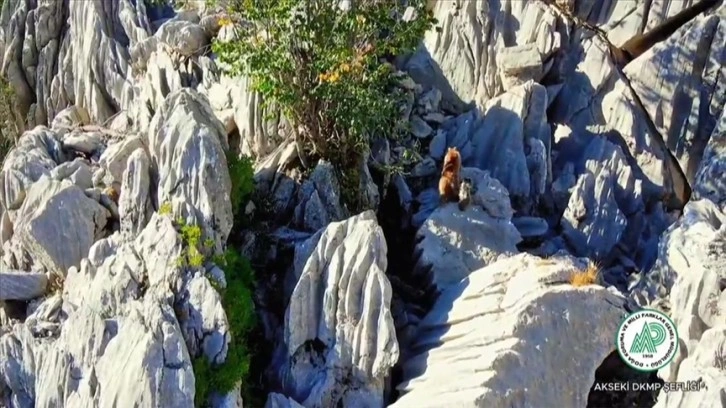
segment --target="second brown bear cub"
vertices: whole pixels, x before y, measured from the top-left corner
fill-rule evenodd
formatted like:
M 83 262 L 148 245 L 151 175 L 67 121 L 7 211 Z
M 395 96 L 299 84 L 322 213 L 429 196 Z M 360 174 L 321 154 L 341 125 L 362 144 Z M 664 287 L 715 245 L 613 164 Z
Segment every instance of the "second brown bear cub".
M 444 204 L 448 202 L 458 202 L 459 200 L 460 179 L 461 165 L 461 157 L 456 147 L 449 147 L 444 159 L 442 172 L 439 183 L 439 190 L 440 204 Z

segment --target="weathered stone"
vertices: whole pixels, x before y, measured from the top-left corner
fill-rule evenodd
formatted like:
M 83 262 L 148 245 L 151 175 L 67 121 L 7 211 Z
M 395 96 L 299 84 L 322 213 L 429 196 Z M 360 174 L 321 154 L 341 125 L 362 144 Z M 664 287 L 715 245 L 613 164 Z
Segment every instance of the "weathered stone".
M 391 407 L 421 407 L 466 406 L 506 407 L 526 405 L 525 401 L 536 401 L 538 407 L 573 407 L 586 405 L 595 370 L 612 350 L 615 333 L 626 312 L 624 298 L 594 285 L 578 288 L 567 285 L 550 286 L 549 281 L 566 281 L 573 270 L 585 267 L 585 263 L 568 256 L 543 259 L 526 254 L 521 254 L 473 271 L 466 279 L 452 285 L 441 294 L 433 308 L 420 324 L 402 366 L 403 382 L 396 387 L 403 394 Z M 558 370 L 566 370 L 567 376 L 551 375 Z M 570 334 L 562 337 L 562 330 Z
M 346 406 L 383 406 L 384 379 L 397 360 L 399 351 L 390 310 L 391 287 L 385 274 L 387 264 L 385 239 L 372 211 L 368 211 L 342 222 L 331 223 L 320 236 L 304 266 L 291 297 L 286 313 L 284 331 L 284 350 L 286 361 L 280 373 L 285 385 L 285 393 L 301 401 L 303 406 L 318 407 L 334 406 L 339 403 Z M 319 342 L 321 347 L 311 347 L 314 342 Z
M 109 215 L 108 211 L 95 201 L 87 197 L 81 189 L 67 181 L 60 182 L 47 178 L 43 178 L 32 185 L 22 206 L 17 213 L 12 240 L 19 242 L 30 255 L 36 268 L 64 276 L 70 266 L 78 266 L 94 242 L 101 237 Z
M 37 297 L 45 293 L 47 282 L 47 278 L 45 274 L 6 270 L 0 270 L 0 301 L 7 300 L 29 300 Z

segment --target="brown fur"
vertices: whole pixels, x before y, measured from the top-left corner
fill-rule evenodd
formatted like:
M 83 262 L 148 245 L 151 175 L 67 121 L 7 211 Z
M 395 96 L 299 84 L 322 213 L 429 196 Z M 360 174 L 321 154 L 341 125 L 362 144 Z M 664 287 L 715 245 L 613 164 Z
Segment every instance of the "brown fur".
M 121 186 L 119 182 L 115 182 L 111 185 L 113 186 L 107 187 L 104 191 L 104 192 L 114 203 L 118 204 L 120 193 Z
M 456 148 L 449 148 L 444 159 L 443 167 L 439 184 L 439 195 L 441 204 L 448 202 L 454 202 L 458 201 L 458 194 L 460 186 L 461 158 L 460 154 Z
M 622 67 L 643 54 L 655 44 L 666 39 L 671 36 L 674 32 L 701 13 L 716 5 L 721 0 L 703 0 L 667 19 L 660 25 L 646 33 L 638 34 L 627 41 L 615 51 L 615 57 L 619 65 Z

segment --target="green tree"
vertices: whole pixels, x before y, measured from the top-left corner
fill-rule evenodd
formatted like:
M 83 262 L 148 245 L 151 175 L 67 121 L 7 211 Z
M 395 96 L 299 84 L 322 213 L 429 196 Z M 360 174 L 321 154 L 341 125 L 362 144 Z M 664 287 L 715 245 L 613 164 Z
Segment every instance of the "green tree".
M 399 124 L 400 109 L 404 102 L 404 94 L 395 86 L 397 79 L 394 67 L 385 59 L 413 51 L 435 21 L 424 0 L 409 1 L 410 12 L 403 18 L 406 8 L 398 1 L 358 1 L 348 10 L 342 10 L 334 0 L 234 0 L 229 3 L 230 23 L 234 22 L 235 39 L 231 41 L 215 41 L 213 49 L 232 74 L 243 74 L 251 79 L 252 87 L 262 95 L 265 104 L 277 106 L 291 123 L 296 138 L 312 158 L 323 158 L 331 162 L 339 172 L 356 171 L 360 166 L 371 136 L 394 137 L 403 129 Z M 358 180 L 354 177 L 350 184 L 357 185 Z

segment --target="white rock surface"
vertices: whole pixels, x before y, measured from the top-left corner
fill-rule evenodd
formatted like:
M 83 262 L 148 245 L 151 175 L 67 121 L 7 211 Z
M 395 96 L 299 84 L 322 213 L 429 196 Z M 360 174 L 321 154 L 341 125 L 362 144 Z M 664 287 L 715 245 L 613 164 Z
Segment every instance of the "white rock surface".
M 698 391 L 690 392 L 671 392 L 661 396 L 654 408 L 688 407 L 707 406 L 723 406 L 723 395 L 726 389 L 726 376 L 723 375 L 726 368 L 726 327 L 722 321 L 718 326 L 710 328 L 704 332 L 689 356 L 680 363 L 677 376 L 673 376 L 670 380 L 686 383 L 700 381 Z M 720 302 L 719 309 L 724 312 L 724 302 Z
M 704 199 L 690 202 L 684 209 L 682 217 L 676 222 L 663 234 L 658 247 L 658 258 L 653 268 L 646 272 L 641 273 L 638 280 L 634 282 L 631 290 L 635 300 L 642 305 L 658 304 L 669 296 L 675 301 L 672 291 L 674 285 L 681 275 L 685 273 L 687 282 L 699 283 L 703 273 L 721 270 L 720 263 L 721 246 L 726 236 L 726 216 L 712 201 Z M 681 312 L 690 313 L 691 308 L 687 308 Z
M 471 179 L 474 192 L 471 205 L 464 211 L 460 211 L 456 203 L 450 203 L 435 209 L 417 232 L 417 251 L 419 255 L 415 269 L 422 273 L 430 271 L 429 281 L 440 290 L 457 283 L 474 271 L 494 262 L 501 257 L 505 257 L 518 253 L 516 246 L 522 239 L 516 228 L 511 222 L 512 212 L 507 192 L 501 184 L 483 171 L 473 168 L 463 168 L 461 177 Z
M 4 270 L 0 270 L 0 301 L 7 300 L 29 300 L 44 294 L 47 286 L 47 278 L 45 274 L 24 272 L 20 271 Z
M 203 233 L 202 241 L 208 238 L 214 239 L 216 250 L 220 251 L 232 227 L 233 220 L 230 198 L 231 182 L 227 168 L 226 151 L 228 147 L 226 133 L 220 122 L 216 120 L 204 96 L 194 91 L 183 89 L 169 95 L 160 110 L 154 117 L 147 137 L 154 175 L 158 183 L 155 203 L 157 207 L 165 202 L 188 203 L 194 210 L 190 213 L 174 214 L 187 219 L 187 224 L 194 224 L 189 220 L 195 220 L 201 225 Z
M 123 173 L 121 188 L 119 199 L 119 206 L 120 224 L 121 232 L 125 237 L 132 238 L 136 237 L 146 225 L 151 216 L 152 208 L 151 196 L 150 161 L 147 155 L 143 149 L 139 148 L 132 153 L 127 161 L 127 165 Z
M 13 238 L 6 244 L 5 262 L 8 266 L 26 270 L 34 269 L 64 276 L 68 268 L 79 265 L 93 243 L 103 237 L 103 231 L 110 213 L 96 201 L 87 197 L 82 190 L 68 181 L 57 181 L 44 176 L 27 190 L 27 195 L 16 215 Z M 12 251 L 14 246 L 22 248 L 23 252 Z M 30 265 L 22 261 L 28 257 L 32 260 Z
M 341 222 L 332 223 L 326 228 L 305 264 L 286 311 L 284 331 L 284 347 L 287 362 L 280 373 L 286 386 L 285 393 L 298 400 L 306 407 L 356 406 L 365 407 L 378 407 L 383 405 L 384 379 L 398 359 L 399 350 L 390 309 L 391 287 L 385 273 L 387 264 L 385 239 L 373 212 L 368 211 Z
M 121 401 L 131 401 L 144 406 L 168 406 L 193 407 L 194 378 L 189 357 L 172 308 L 152 300 L 129 302 L 126 316 L 105 321 L 98 312 L 85 306 L 73 313 L 64 324 L 58 340 L 35 339 L 27 328 L 18 325 L 13 332 L 0 336 L 0 384 L 4 390 L 2 394 L 4 404 L 13 407 L 47 406 L 84 407 L 114 407 Z
M 688 203 L 681 219 L 670 228 L 661 241 L 657 263 L 653 270 L 643 274 L 633 290 L 636 301 L 658 307 L 670 304 L 670 313 L 679 333 L 679 348 L 673 361 L 658 373 L 666 381 L 704 381 L 701 391 L 688 393 L 678 392 L 662 395 L 656 407 L 720 406 L 726 383 L 723 371 L 726 366 L 725 350 L 726 338 L 726 299 L 724 295 L 722 282 L 726 279 L 726 269 L 723 265 L 723 260 L 726 255 L 726 216 L 712 201 L 704 199 Z
M 557 23 L 556 14 L 544 3 L 513 0 L 503 0 L 494 4 L 486 1 L 450 2 L 436 2 L 432 4 L 434 14 L 442 28 L 441 32 L 431 31 L 427 34 L 421 51 L 408 61 L 407 68 L 412 77 L 421 83 L 431 84 L 442 90 L 444 107 L 461 109 L 463 103 L 473 102 L 480 107 L 488 100 L 502 93 L 505 89 L 502 82 L 497 57 L 498 50 L 519 45 L 534 44 L 541 55 L 547 57 L 560 48 L 562 42 L 561 35 L 555 28 Z
M 455 406 L 462 407 L 510 407 L 514 406 L 569 407 L 585 407 L 595 370 L 613 349 L 613 336 L 626 313 L 623 307 L 625 299 L 597 286 L 574 288 L 566 283 L 571 273 L 586 264 L 568 256 L 544 259 L 521 253 L 472 272 L 468 278 L 450 287 L 443 292 L 430 312 L 421 322 L 409 355 L 404 356 L 403 371 L 404 382 L 397 387 L 403 395 L 390 408 Z M 566 376 L 553 375 L 558 372 L 567 372 Z M 547 282 L 561 282 L 555 286 Z

